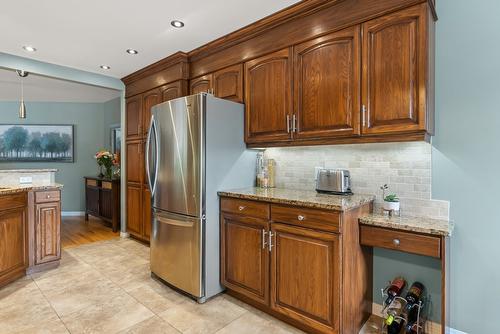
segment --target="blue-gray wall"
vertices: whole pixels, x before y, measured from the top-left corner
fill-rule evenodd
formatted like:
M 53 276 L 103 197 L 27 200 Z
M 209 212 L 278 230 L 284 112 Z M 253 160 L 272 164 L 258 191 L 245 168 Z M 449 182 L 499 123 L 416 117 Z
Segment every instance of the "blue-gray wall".
M 27 124 L 75 124 L 75 163 L 32 162 L 0 163 L 0 169 L 27 168 L 56 168 L 60 170 L 56 173 L 56 182 L 64 184 L 62 195 L 62 210 L 67 211 L 83 211 L 85 207 L 84 200 L 84 188 L 83 175 L 95 175 L 98 170 L 93 154 L 98 150 L 109 146 L 109 124 L 104 122 L 120 123 L 120 98 L 105 103 L 63 103 L 41 102 L 27 102 L 27 120 L 18 119 L 18 102 L 0 102 L 0 123 Z M 118 121 L 115 120 L 118 114 Z
M 439 18 L 437 26 L 436 79 L 436 135 L 433 140 L 432 188 L 434 197 L 451 200 L 451 217 L 455 222 L 456 226 L 451 245 L 451 324 L 453 328 L 469 333 L 500 333 L 500 327 L 497 319 L 500 308 L 500 220 L 498 212 L 500 200 L 500 177 L 499 173 L 500 157 L 500 0 L 469 1 L 465 0 L 437 0 L 437 7 Z

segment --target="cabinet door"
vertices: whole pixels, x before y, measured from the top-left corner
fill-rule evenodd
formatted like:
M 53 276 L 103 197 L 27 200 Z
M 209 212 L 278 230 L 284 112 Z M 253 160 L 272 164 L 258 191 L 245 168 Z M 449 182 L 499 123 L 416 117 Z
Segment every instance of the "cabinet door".
M 360 39 L 360 29 L 358 25 L 350 28 L 303 43 L 294 48 L 294 65 L 295 69 L 294 84 L 294 101 L 296 124 L 295 138 L 315 138 L 360 135 L 360 74 L 361 70 Z
M 21 208 L 0 212 L 0 284 L 9 279 L 10 273 L 17 271 L 24 271 L 28 264 L 26 212 L 24 208 Z
M 60 202 L 53 202 L 51 203 L 43 203 L 35 205 L 35 264 L 40 264 L 52 261 L 60 260 L 60 229 L 61 217 Z
M 218 71 L 213 74 L 213 84 L 214 92 L 215 96 L 237 102 L 243 102 L 243 64 L 238 64 Z
M 138 138 L 142 136 L 142 96 L 138 95 L 127 99 L 126 102 L 126 133 L 127 139 L 131 139 Z
M 292 87 L 290 49 L 285 49 L 280 51 L 255 59 L 245 63 L 245 100 L 246 104 L 245 119 L 245 139 L 247 143 L 269 142 L 276 141 L 285 141 L 291 139 L 291 133 L 288 120 L 291 116 L 292 111 L 291 94 Z
M 191 80 L 190 83 L 190 94 L 195 94 L 203 92 L 210 92 L 213 87 L 212 82 L 212 75 L 210 74 L 208 75 L 202 76 Z
M 269 223 L 265 220 L 226 214 L 221 214 L 221 278 L 222 284 L 229 288 L 262 304 L 268 305 L 269 301 L 269 253 L 267 245 L 267 234 Z
M 425 72 L 427 55 L 427 50 L 425 33 L 426 21 L 425 5 L 412 7 L 368 22 L 363 24 L 363 90 L 362 102 L 365 108 L 362 132 L 366 134 L 401 132 L 419 130 L 425 130 L 425 115 L 426 111 L 425 94 Z
M 127 142 L 126 145 L 127 152 L 126 161 L 126 166 L 127 182 L 142 183 L 144 174 L 145 173 L 144 169 L 143 148 L 143 141 L 136 141 L 134 142 Z
M 184 82 L 180 80 L 163 86 L 159 88 L 161 98 L 161 102 L 163 102 L 171 100 L 185 95 L 185 89 L 183 89 L 183 84 L 185 88 L 185 80 Z
M 272 309 L 322 332 L 339 333 L 340 300 L 339 291 L 340 258 L 339 235 L 323 233 L 297 227 L 272 223 L 271 230 L 274 235 L 271 257 L 271 305 Z
M 87 184 L 86 189 L 86 210 L 87 212 L 92 214 L 99 215 L 99 189 L 95 186 L 88 186 Z
M 131 185 L 127 185 L 127 231 L 131 234 L 138 237 L 142 237 L 142 190 L 141 186 Z
M 143 123 L 142 127 L 144 136 L 145 135 L 147 135 L 149 128 L 151 117 L 151 108 L 155 105 L 160 103 L 161 101 L 160 92 L 158 89 L 154 89 L 143 94 L 143 103 L 142 101 L 143 109 L 143 113 L 142 115 Z
M 152 211 L 151 202 L 151 194 L 150 190 L 146 186 L 143 191 L 143 201 L 142 199 L 143 207 L 143 235 L 148 241 L 150 238 L 152 221 L 151 223 L 152 215 L 151 209 Z

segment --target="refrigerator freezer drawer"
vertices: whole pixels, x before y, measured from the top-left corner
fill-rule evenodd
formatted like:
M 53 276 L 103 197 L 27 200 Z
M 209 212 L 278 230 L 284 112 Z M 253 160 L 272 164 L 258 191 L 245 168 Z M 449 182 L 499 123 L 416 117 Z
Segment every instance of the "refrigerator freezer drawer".
M 163 211 L 155 210 L 154 213 L 150 249 L 151 247 L 151 271 L 168 283 L 190 294 L 195 297 L 199 298 L 204 296 L 202 264 L 202 258 L 203 254 L 202 247 L 203 220 L 201 219 L 171 213 Z

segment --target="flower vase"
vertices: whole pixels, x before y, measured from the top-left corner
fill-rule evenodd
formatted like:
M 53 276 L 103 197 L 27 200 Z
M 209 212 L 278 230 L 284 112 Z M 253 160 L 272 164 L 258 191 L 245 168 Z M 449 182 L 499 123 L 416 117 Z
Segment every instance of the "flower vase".
M 98 176 L 99 178 L 103 178 L 104 177 L 103 170 L 103 166 L 101 165 L 99 165 L 99 172 Z
M 110 179 L 112 179 L 113 175 L 113 171 L 112 166 L 106 166 L 105 169 L 105 175 L 104 173 L 105 178 Z

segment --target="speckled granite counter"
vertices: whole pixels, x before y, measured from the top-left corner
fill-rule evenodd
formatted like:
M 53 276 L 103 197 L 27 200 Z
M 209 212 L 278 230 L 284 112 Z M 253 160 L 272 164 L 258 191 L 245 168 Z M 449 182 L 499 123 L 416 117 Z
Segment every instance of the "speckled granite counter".
M 264 201 L 266 202 L 290 205 L 294 205 L 313 208 L 344 211 L 358 207 L 362 205 L 373 201 L 376 196 L 370 195 L 356 194 L 347 196 L 324 194 L 320 194 L 313 190 L 297 190 L 277 188 L 260 188 L 252 187 L 250 188 L 222 191 L 218 192 L 219 196 L 223 196 L 244 199 Z
M 26 191 L 37 190 L 41 190 L 57 188 L 59 189 L 63 188 L 63 185 L 58 183 L 42 183 L 40 184 L 28 184 L 6 185 L 0 185 L 0 196 L 2 195 L 18 193 Z
M 373 214 L 360 218 L 359 220 L 361 224 L 396 229 L 406 231 L 429 234 L 441 236 L 451 236 L 454 227 L 453 222 L 445 220 L 439 220 L 421 217 L 390 217 L 378 214 Z

